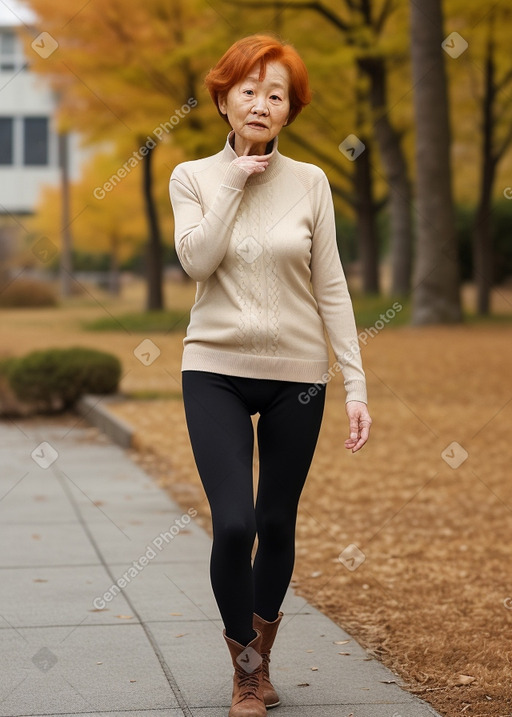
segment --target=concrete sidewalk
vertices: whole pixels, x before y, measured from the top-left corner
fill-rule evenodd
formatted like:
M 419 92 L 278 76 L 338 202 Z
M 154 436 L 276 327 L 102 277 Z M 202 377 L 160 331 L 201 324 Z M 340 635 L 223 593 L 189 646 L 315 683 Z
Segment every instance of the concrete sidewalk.
M 210 538 L 123 450 L 92 430 L 66 423 L 42 422 L 0 423 L 0 667 L 0 716 L 73 715 L 227 717 L 231 699 L 232 667 L 222 633 L 223 626 L 209 582 Z M 345 631 L 289 589 L 282 607 L 284 615 L 272 653 L 271 676 L 283 703 L 268 713 L 276 717 L 396 717 L 426 717 L 438 714 L 429 706 L 397 686 L 398 678 L 365 652 Z M 110 587 L 126 573 L 122 591 Z M 351 640 L 341 647 L 336 641 Z

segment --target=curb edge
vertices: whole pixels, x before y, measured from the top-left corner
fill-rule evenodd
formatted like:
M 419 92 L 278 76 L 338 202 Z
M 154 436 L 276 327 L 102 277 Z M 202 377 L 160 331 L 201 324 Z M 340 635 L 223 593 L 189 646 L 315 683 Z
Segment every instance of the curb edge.
M 118 402 L 123 399 L 120 395 L 111 396 L 87 394 L 81 397 L 76 406 L 77 412 L 91 424 L 99 429 L 114 441 L 115 443 L 124 448 L 129 448 L 133 447 L 133 436 L 135 432 L 134 428 L 127 422 L 108 411 L 104 404 Z

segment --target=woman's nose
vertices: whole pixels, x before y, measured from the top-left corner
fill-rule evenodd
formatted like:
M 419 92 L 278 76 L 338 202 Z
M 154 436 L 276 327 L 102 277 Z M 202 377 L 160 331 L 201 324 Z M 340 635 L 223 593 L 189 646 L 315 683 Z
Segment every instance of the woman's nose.
M 253 114 L 254 113 L 263 114 L 267 114 L 268 112 L 268 108 L 265 102 L 261 99 L 257 99 L 252 109 Z

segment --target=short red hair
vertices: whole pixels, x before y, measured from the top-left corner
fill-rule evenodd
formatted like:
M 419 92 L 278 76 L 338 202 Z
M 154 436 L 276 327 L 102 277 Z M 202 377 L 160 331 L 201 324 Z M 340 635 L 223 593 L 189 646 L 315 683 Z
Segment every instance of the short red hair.
M 227 117 L 220 112 L 219 105 L 219 99 L 226 95 L 231 88 L 243 80 L 256 63 L 260 62 L 260 82 L 265 77 L 267 61 L 277 61 L 282 63 L 288 71 L 290 79 L 289 91 L 290 111 L 289 119 L 287 125 L 291 124 L 303 108 L 311 101 L 308 74 L 305 64 L 293 46 L 270 35 L 251 35 L 236 42 L 230 47 L 214 67 L 207 74 L 204 82 L 221 116 L 229 123 Z

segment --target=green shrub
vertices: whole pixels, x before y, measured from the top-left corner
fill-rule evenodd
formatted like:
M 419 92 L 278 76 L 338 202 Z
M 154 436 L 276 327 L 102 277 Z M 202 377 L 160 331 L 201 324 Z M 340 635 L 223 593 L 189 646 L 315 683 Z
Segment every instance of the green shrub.
M 0 306 L 6 308 L 40 307 L 57 306 L 57 299 L 55 291 L 51 285 L 45 282 L 33 279 L 20 277 L 14 279 L 8 284 L 4 288 L 0 287 Z
M 15 357 L 11 356 L 2 356 L 0 359 L 0 376 L 8 376 L 11 369 L 16 364 L 19 359 Z
M 66 349 L 51 349 L 33 352 L 9 365 L 7 371 L 9 382 L 18 399 L 33 404 L 37 410 L 44 412 L 52 412 L 70 409 L 84 393 L 105 394 L 116 392 L 121 374 L 121 366 L 119 360 L 113 355 L 91 349 L 77 347 Z
M 16 357 L 0 357 L 0 417 L 21 417 L 30 415 L 32 410 L 30 406 L 19 401 L 10 384 L 9 376 L 10 372 L 18 360 Z

